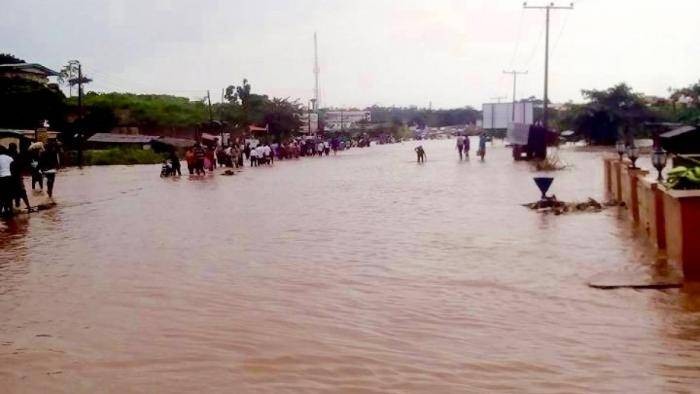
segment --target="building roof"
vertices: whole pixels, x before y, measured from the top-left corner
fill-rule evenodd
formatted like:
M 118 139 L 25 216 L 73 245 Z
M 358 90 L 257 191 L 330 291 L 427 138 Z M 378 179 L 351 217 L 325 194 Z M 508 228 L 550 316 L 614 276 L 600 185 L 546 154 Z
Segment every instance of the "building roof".
M 688 126 L 686 125 L 667 132 L 660 135 L 661 138 L 672 138 L 688 133 L 692 132 L 696 130 L 696 127 L 692 126 Z
M 201 134 L 201 138 L 203 139 L 212 141 L 220 139 L 220 136 L 215 135 L 208 133 L 204 132 L 202 133 Z
M 88 142 L 107 143 L 141 144 L 146 144 L 150 142 L 159 138 L 158 136 L 140 135 L 121 134 L 109 133 L 96 133 L 87 140 Z
M 17 63 L 13 64 L 0 64 L 0 73 L 7 70 L 16 71 L 21 71 L 29 73 L 45 75 L 46 76 L 58 76 L 59 73 L 37 63 Z
M 268 130 L 268 126 L 266 125 L 265 127 L 261 127 L 254 125 L 250 125 L 248 129 L 252 132 L 267 132 Z
M 9 137 L 22 138 L 26 138 L 24 131 L 26 130 L 5 129 L 0 129 L 0 137 Z
M 196 140 L 185 138 L 163 137 L 156 139 L 152 141 L 154 142 L 172 146 L 178 148 L 185 148 L 193 146 Z

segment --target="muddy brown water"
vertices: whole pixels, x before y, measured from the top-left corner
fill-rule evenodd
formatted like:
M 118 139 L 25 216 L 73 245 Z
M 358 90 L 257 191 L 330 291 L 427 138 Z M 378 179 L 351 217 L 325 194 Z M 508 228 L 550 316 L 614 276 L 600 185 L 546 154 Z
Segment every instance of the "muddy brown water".
M 663 269 L 617 208 L 598 213 L 544 216 L 519 206 L 540 197 L 527 163 L 513 163 L 505 147 L 490 147 L 485 161 L 458 162 L 452 141 L 425 141 L 428 163 L 416 165 L 412 142 L 352 150 L 333 157 L 277 163 L 271 168 L 246 169 L 233 177 L 159 179 L 159 166 L 99 167 L 63 171 L 55 183 L 58 207 L 0 224 L 0 392 L 137 393 L 433 392 L 692 392 L 700 382 L 700 315 L 696 299 L 680 291 L 595 290 L 585 285 L 591 277 L 615 271 L 655 276 Z M 551 191 L 564 200 L 602 199 L 602 155 L 563 148 L 558 155 L 574 167 L 558 172 Z

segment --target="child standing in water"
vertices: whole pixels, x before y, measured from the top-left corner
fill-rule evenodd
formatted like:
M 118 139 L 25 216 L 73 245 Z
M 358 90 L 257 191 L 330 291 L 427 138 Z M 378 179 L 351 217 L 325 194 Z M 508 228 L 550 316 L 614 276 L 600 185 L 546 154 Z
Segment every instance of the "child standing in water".
M 418 163 L 422 163 L 424 162 L 427 155 L 426 155 L 425 151 L 422 146 L 423 145 L 420 145 L 414 149 L 417 155 L 417 161 Z

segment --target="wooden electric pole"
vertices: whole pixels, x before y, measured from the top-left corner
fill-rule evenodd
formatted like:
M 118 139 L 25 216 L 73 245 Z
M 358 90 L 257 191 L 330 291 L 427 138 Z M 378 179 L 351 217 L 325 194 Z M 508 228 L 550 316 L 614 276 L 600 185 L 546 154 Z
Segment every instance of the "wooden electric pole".
M 210 120 L 210 124 L 213 123 L 213 115 L 211 101 L 210 92 L 211 91 L 207 90 L 207 95 L 209 114 Z
M 513 70 L 511 71 L 505 71 L 504 69 L 503 73 L 506 74 L 512 74 L 513 76 L 513 94 L 512 115 L 512 120 L 514 123 L 515 119 L 515 115 L 516 97 L 516 91 L 517 75 L 524 75 L 528 73 L 528 71 L 521 71 L 523 72 Z
M 550 10 L 570 10 L 574 8 L 573 3 L 568 6 L 557 6 L 553 3 L 543 6 L 528 6 L 526 1 L 523 6 L 527 9 L 545 9 L 546 13 L 546 28 L 545 51 L 544 84 L 543 123 L 544 128 L 548 130 L 548 82 L 549 60 L 549 36 L 550 14 Z
M 82 168 L 83 160 L 83 96 L 83 92 L 82 83 L 83 85 L 82 67 L 80 63 L 78 63 L 78 128 L 77 132 L 78 142 L 78 148 L 77 159 L 79 168 Z

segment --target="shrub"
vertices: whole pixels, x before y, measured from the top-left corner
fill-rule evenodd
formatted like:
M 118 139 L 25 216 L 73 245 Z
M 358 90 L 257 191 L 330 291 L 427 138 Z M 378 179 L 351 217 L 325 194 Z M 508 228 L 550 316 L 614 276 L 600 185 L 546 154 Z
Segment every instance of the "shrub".
M 84 165 L 124 165 L 151 164 L 162 163 L 165 158 L 163 154 L 157 153 L 151 150 L 147 150 L 131 148 L 126 149 L 120 148 L 113 148 L 105 150 L 88 150 L 84 152 Z

